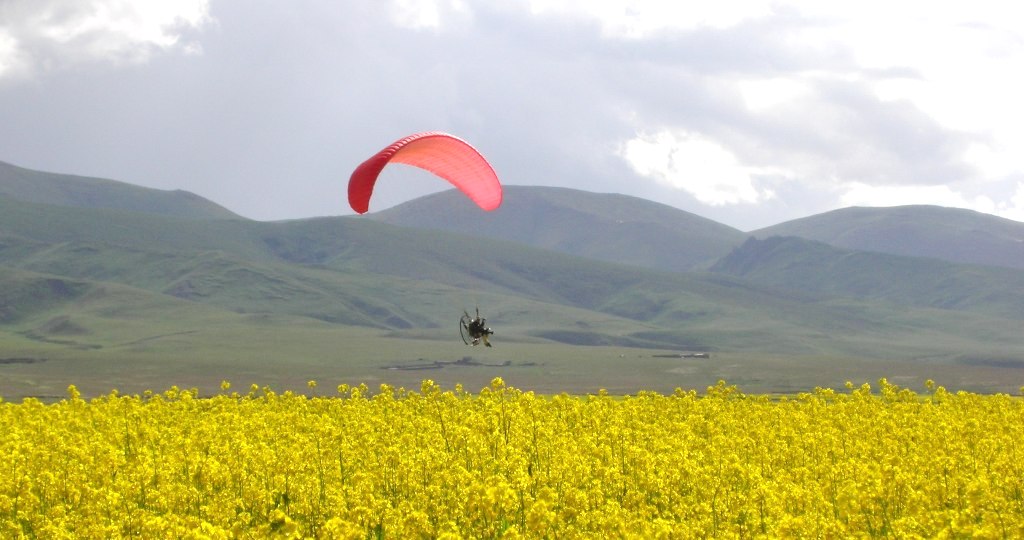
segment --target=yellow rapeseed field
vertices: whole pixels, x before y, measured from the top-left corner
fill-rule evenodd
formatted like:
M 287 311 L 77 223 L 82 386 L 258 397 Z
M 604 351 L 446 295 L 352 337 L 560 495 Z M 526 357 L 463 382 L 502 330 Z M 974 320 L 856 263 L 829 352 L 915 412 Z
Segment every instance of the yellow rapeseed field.
M 443 389 L 427 380 L 416 390 L 340 386 L 336 397 L 313 397 L 255 387 L 246 393 L 231 392 L 226 381 L 219 395 L 200 399 L 194 389 L 130 396 L 112 394 L 86 401 L 71 386 L 68 399 L 48 405 L 33 399 L 0 405 L 0 538 L 574 538 L 617 537 L 678 538 L 1023 537 L 1024 529 L 1024 403 L 1010 396 L 948 392 L 930 383 L 920 394 L 888 384 L 820 390 L 786 398 L 746 395 L 722 382 L 703 393 L 679 390 L 671 394 L 542 396 L 512 388 L 497 379 L 477 393 Z

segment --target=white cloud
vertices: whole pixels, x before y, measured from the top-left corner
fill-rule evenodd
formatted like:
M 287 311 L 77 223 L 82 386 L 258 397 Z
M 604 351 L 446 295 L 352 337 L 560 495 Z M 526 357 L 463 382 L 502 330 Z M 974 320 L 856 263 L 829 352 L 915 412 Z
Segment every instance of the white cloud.
M 0 76 L 32 73 L 86 62 L 135 63 L 147 61 L 154 52 L 179 49 L 189 55 L 202 50 L 196 42 L 182 42 L 186 32 L 201 27 L 210 21 L 209 0 L 177 0 L 170 2 L 159 0 L 9 0 L 0 7 Z
M 999 211 L 999 215 L 1011 219 L 1024 222 L 1024 182 L 1018 182 L 1016 188 L 1015 194 L 1011 197 L 1010 202 L 1007 206 Z
M 639 175 L 652 178 L 665 185 L 688 192 L 702 203 L 714 206 L 761 202 L 774 196 L 771 191 L 757 186 L 756 176 L 773 172 L 754 167 L 744 166 L 733 153 L 711 139 L 693 133 L 663 130 L 652 135 L 641 134 L 623 144 L 619 153 Z
M 965 161 L 973 166 L 985 178 L 998 178 L 1007 177 L 1022 169 L 1018 156 L 1021 152 L 1013 152 L 996 142 L 975 142 L 966 149 L 964 156 Z
M 1007 212 L 993 201 L 1003 196 L 968 200 L 940 186 L 891 191 L 896 183 L 1000 185 L 1024 173 L 1024 123 L 1016 112 L 1024 87 L 1024 41 L 1024 4 L 992 0 L 971 2 L 901 3 L 879 0 L 850 3 L 797 0 L 685 3 L 648 0 L 531 0 L 533 14 L 596 21 L 606 39 L 650 40 L 670 47 L 677 43 L 708 44 L 707 58 L 725 55 L 713 70 L 700 71 L 703 87 L 725 89 L 731 84 L 747 114 L 723 106 L 713 125 L 684 117 L 668 127 L 671 131 L 714 133 L 717 140 L 728 133 L 730 149 L 743 138 L 749 143 L 740 155 L 750 159 L 758 147 L 766 153 L 756 157 L 761 164 L 770 162 L 802 179 L 803 187 L 828 192 L 837 186 L 876 185 L 877 192 L 909 202 L 917 195 L 925 202 L 945 201 L 960 206 Z M 715 162 L 723 190 L 682 186 L 710 205 L 764 200 L 753 179 L 760 171 L 742 166 L 732 154 L 725 157 L 709 149 L 703 167 Z M 677 162 L 672 172 L 662 135 L 636 138 L 626 146 L 636 171 L 667 183 L 683 174 Z M 740 56 L 746 49 L 716 48 L 741 36 L 770 47 L 758 50 L 758 56 Z M 667 35 L 682 36 L 700 29 L 693 41 L 672 41 Z M 685 51 L 680 51 L 678 67 L 682 74 L 689 68 Z M 849 189 L 851 196 L 868 195 L 861 189 Z M 746 66 L 728 62 L 737 59 L 750 61 Z
M 976 2 L 936 2 L 923 9 L 918 4 L 872 1 L 847 4 L 824 2 L 806 2 L 797 6 L 802 15 L 820 17 L 830 24 L 803 33 L 801 38 L 811 43 L 831 44 L 848 50 L 864 73 L 864 81 L 884 100 L 907 100 L 948 129 L 973 133 L 990 138 L 1003 149 L 1019 148 L 1024 139 L 1024 128 L 1017 115 L 1007 113 L 1024 93 L 1024 72 L 1016 67 L 1024 64 L 1024 32 L 1018 23 L 1024 16 L 1024 5 L 1010 2 L 980 0 Z M 1012 161 L 1016 170 L 1024 170 L 1024 155 L 1004 149 L 999 160 Z M 914 77 L 872 77 L 872 72 L 889 69 L 908 69 Z
M 469 15 L 470 9 L 462 0 L 393 0 L 390 15 L 393 22 L 399 27 L 414 30 L 421 30 L 425 29 L 438 30 L 454 17 L 465 17 Z
M 761 112 L 785 104 L 796 102 L 811 95 L 812 91 L 805 81 L 797 77 L 771 77 L 759 79 L 745 79 L 737 81 L 738 89 L 747 107 L 754 112 Z
M 746 20 L 771 14 L 773 2 L 769 0 L 735 0 L 727 2 L 667 2 L 663 0 L 530 0 L 531 13 L 538 15 L 575 15 L 595 20 L 600 26 L 605 37 L 639 39 L 668 31 L 689 30 L 702 27 L 720 29 L 734 26 Z
M 1019 96 L 1024 95 L 1024 72 L 1016 67 L 1024 64 L 1024 31 L 1018 23 L 1024 16 L 1024 5 L 990 0 L 930 3 L 924 10 L 917 3 L 896 3 L 878 0 L 848 4 L 810 1 L 796 4 L 801 16 L 812 16 L 829 24 L 800 32 L 800 39 L 819 46 L 830 45 L 848 51 L 859 70 L 857 77 L 883 101 L 910 103 L 945 129 L 967 134 L 975 139 L 962 159 L 976 169 L 977 177 L 963 179 L 986 183 L 1002 180 L 1024 172 L 1024 154 L 1018 151 L 1024 143 L 1024 123 L 1016 112 Z
M 17 40 L 2 28 L 0 28 L 0 78 L 13 71 L 19 67 L 24 61 L 20 58 L 20 53 L 17 46 Z

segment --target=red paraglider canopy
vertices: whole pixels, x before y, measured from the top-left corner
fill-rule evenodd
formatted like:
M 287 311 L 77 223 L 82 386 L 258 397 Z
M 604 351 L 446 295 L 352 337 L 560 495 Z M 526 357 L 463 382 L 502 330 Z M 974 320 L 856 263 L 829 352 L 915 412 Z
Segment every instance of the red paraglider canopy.
M 350 206 L 359 214 L 368 212 L 369 201 L 378 176 L 386 164 L 393 162 L 402 163 L 424 169 L 450 182 L 485 211 L 490 211 L 499 207 L 502 201 L 502 188 L 494 170 L 481 154 L 465 141 L 449 134 L 438 132 L 423 132 L 405 137 L 385 148 L 358 166 L 351 175 L 348 189 Z

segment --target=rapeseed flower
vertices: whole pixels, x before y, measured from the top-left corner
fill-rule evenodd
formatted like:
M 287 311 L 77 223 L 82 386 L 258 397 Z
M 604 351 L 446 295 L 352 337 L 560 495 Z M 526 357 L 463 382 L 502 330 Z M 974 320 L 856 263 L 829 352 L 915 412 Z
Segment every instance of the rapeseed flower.
M 48 405 L 34 399 L 0 405 L 0 537 L 93 538 L 144 537 L 221 538 L 381 538 L 706 537 L 965 537 L 1016 537 L 1024 535 L 1024 467 L 1017 448 L 1024 435 L 1024 401 L 1008 396 L 950 392 L 928 380 L 924 397 L 880 379 L 877 390 L 847 382 L 845 392 L 822 388 L 783 399 L 747 395 L 721 380 L 703 395 L 681 388 L 670 394 L 540 396 L 511 387 L 498 376 L 476 394 L 423 381 L 418 391 L 381 385 L 375 394 L 365 385 L 338 385 L 335 397 L 313 397 L 252 385 L 248 395 L 226 394 L 231 385 L 224 380 L 220 395 L 200 399 L 196 388 L 128 396 L 114 392 L 88 401 L 71 385 L 65 400 Z

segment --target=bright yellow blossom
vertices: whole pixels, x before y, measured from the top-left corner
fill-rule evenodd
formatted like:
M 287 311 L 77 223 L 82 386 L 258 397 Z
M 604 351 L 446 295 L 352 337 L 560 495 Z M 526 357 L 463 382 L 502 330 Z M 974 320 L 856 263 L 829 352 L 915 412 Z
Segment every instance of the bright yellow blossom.
M 668 396 L 646 391 L 636 395 L 540 396 L 511 387 L 497 377 L 477 394 L 445 390 L 427 379 L 418 391 L 381 385 L 376 394 L 366 385 L 340 385 L 335 397 L 310 397 L 253 385 L 248 393 L 199 398 L 195 389 L 127 396 L 114 392 L 86 401 L 72 385 L 65 400 L 48 405 L 31 398 L 18 403 L 0 402 L 0 538 L 60 538 L 486 538 L 603 537 L 666 538 L 717 537 L 1018 537 L 1024 534 L 1024 465 L 1018 447 L 1024 436 L 1024 400 L 1007 396 L 949 392 L 931 382 L 922 396 L 880 379 L 877 394 L 867 384 L 842 391 L 820 388 L 783 399 L 747 395 L 722 380 L 703 395 L 678 389 Z

